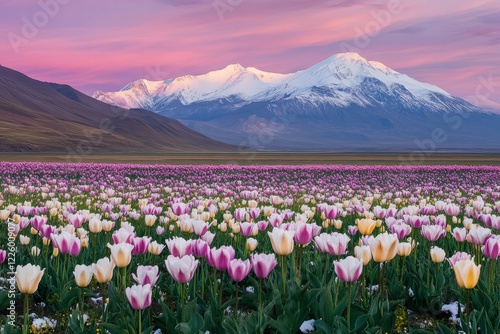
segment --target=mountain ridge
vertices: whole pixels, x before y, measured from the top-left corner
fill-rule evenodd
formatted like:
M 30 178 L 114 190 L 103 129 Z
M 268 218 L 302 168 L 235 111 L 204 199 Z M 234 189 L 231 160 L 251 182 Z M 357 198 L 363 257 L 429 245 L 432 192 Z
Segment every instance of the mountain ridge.
M 177 121 L 145 110 L 132 109 L 128 110 L 106 104 L 92 98 L 66 85 L 38 81 L 12 69 L 0 66 L 0 152 L 65 152 L 75 156 L 89 154 L 93 152 L 133 152 L 208 151 L 234 151 L 234 147 L 223 143 L 217 142 L 187 128 Z
M 432 140 L 434 131 L 439 128 L 444 131 L 447 139 L 433 145 L 436 151 L 450 151 L 500 150 L 500 116 L 486 111 L 448 93 L 435 85 L 420 82 L 377 61 L 369 61 L 354 52 L 335 55 L 304 70 L 286 74 L 271 73 L 239 65 L 229 65 L 223 69 L 196 76 L 184 76 L 156 82 L 137 81 L 124 87 L 121 91 L 108 93 L 96 92 L 93 97 L 108 103 L 125 107 L 141 107 L 177 119 L 189 127 L 212 138 L 235 145 L 250 146 L 265 150 L 310 151 L 421 151 L 419 143 L 425 140 Z

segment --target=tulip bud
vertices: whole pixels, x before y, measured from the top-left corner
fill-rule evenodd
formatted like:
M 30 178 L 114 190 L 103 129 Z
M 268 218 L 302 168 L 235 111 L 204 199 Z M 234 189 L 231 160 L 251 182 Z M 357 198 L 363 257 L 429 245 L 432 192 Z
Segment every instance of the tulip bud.
M 444 250 L 436 246 L 433 246 L 430 251 L 430 255 L 433 262 L 436 263 L 440 263 L 444 261 L 446 255 Z
M 39 248 L 35 246 L 34 245 L 31 249 L 30 254 L 35 257 L 38 257 L 40 254 L 40 248 Z
M 470 289 L 474 288 L 477 284 L 479 279 L 481 265 L 477 266 L 473 260 L 461 260 L 456 262 L 453 268 L 457 282 L 459 286 L 466 289 Z
M 77 285 L 78 286 L 83 288 L 88 286 L 89 285 L 92 278 L 93 273 L 91 264 L 90 266 L 82 265 L 76 265 L 73 273 L 75 277 L 75 281 Z
M 92 265 L 93 272 L 95 279 L 96 277 L 97 282 L 102 284 L 111 281 L 111 280 L 113 276 L 113 271 L 115 267 L 115 263 L 108 258 L 103 258 L 97 261 L 97 263 L 93 264 Z
M 252 238 L 248 238 L 246 241 L 245 249 L 249 251 L 249 252 L 253 252 L 256 248 L 258 244 L 258 241 L 256 239 Z
M 385 233 L 381 233 L 374 238 L 369 241 L 369 245 L 372 253 L 373 259 L 376 262 L 383 262 L 391 260 L 396 255 L 397 251 L 398 239 L 396 235 L 392 234 Z
M 15 274 L 15 276 L 18 288 L 19 291 L 24 294 L 33 294 L 38 288 L 38 286 L 44 273 L 45 269 L 41 270 L 40 266 L 37 265 L 35 266 L 31 264 L 26 264 L 28 265 L 22 266 L 18 265 Z
M 356 257 L 357 258 L 362 261 L 365 266 L 369 263 L 372 258 L 371 251 L 369 246 L 364 246 L 360 245 L 362 246 L 355 246 L 354 252 Z
M 373 231 L 377 224 L 375 220 L 371 219 L 365 219 L 360 219 L 356 220 L 358 231 L 363 235 L 368 235 L 372 234 Z
M 411 243 L 407 242 L 400 242 L 397 247 L 397 254 L 402 257 L 406 257 L 410 255 L 412 248 L 412 247 Z

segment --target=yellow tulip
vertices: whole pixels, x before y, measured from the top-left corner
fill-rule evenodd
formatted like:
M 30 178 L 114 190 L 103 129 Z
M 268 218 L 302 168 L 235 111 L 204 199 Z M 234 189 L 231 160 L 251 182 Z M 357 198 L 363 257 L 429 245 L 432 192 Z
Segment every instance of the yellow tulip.
M 364 246 L 360 245 L 362 246 L 355 246 L 354 251 L 356 259 L 357 258 L 362 261 L 365 266 L 369 263 L 372 258 L 371 251 L 369 247 L 370 246 Z
M 45 269 L 41 270 L 40 266 L 37 265 L 35 266 L 31 264 L 26 264 L 28 265 L 22 266 L 18 265 L 16 270 L 15 275 L 16 280 L 19 291 L 24 294 L 32 294 L 37 291 L 39 283 L 44 274 Z
M 130 264 L 132 256 L 131 252 L 133 251 L 134 246 L 128 243 L 122 242 L 123 243 L 113 244 L 115 245 L 107 244 L 108 248 L 110 248 L 111 252 L 111 256 L 113 260 L 117 267 L 121 268 L 126 267 Z
M 481 265 L 476 265 L 473 260 L 461 260 L 456 262 L 453 268 L 454 270 L 456 279 L 459 286 L 466 289 L 470 289 L 474 288 L 477 284 L 479 279 Z
M 256 239 L 252 238 L 248 238 L 246 241 L 245 249 L 249 251 L 249 252 L 253 252 L 256 248 L 258 244 L 258 241 Z
M 406 257 L 410 255 L 412 248 L 412 247 L 411 243 L 407 242 L 401 242 L 403 243 L 399 243 L 397 247 L 397 254 L 402 257 Z
M 273 228 L 273 232 L 268 232 L 268 237 L 269 235 L 272 245 L 273 249 L 277 255 L 288 255 L 293 252 L 294 246 L 294 231 L 288 231 L 278 228 Z
M 388 261 L 394 258 L 397 252 L 398 243 L 399 243 L 397 236 L 395 234 L 383 233 L 378 235 L 374 238 L 370 240 L 369 244 L 372 254 L 374 261 L 378 263 Z
M 445 259 L 445 255 L 446 255 L 444 250 L 438 247 L 435 246 L 431 248 L 430 253 L 431 258 L 434 263 L 440 263 L 444 261 Z
M 363 235 L 368 235 L 372 234 L 373 231 L 376 226 L 376 221 L 372 219 L 368 219 L 364 218 L 366 219 L 361 219 L 357 220 L 357 224 L 359 232 Z
M 93 264 L 92 265 L 93 273 L 98 283 L 104 283 L 108 282 L 112 279 L 113 275 L 113 271 L 115 267 L 115 263 L 108 258 L 103 258 L 97 261 L 97 263 Z
M 92 266 L 80 265 L 76 265 L 73 273 L 75 277 L 75 281 L 77 285 L 78 286 L 84 288 L 82 287 L 86 287 L 89 285 L 92 278 L 93 270 L 92 271 Z

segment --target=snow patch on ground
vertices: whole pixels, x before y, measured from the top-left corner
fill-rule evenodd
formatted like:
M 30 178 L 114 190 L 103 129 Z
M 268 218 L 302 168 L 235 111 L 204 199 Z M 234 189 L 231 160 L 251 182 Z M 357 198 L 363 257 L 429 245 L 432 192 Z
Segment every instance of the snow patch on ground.
M 50 329 L 54 329 L 55 328 L 57 324 L 57 320 L 54 320 L 47 317 L 42 317 L 44 318 L 37 318 L 33 319 L 32 325 L 34 326 L 36 330 Z
M 308 320 L 304 321 L 300 327 L 300 331 L 303 333 L 308 333 L 314 331 L 314 324 L 315 320 L 313 319 Z
M 451 313 L 450 320 L 457 324 L 460 323 L 460 319 L 458 315 L 458 302 L 454 302 L 452 303 L 443 305 L 441 311 L 446 312 L 446 311 Z M 461 303 L 460 305 L 462 312 L 464 309 L 464 307 Z

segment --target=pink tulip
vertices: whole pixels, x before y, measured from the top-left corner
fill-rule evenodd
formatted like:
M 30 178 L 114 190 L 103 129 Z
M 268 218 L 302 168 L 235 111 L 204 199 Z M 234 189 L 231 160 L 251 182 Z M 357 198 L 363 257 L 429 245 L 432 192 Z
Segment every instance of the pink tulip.
M 324 208 L 324 212 L 326 219 L 334 220 L 338 216 L 339 212 L 338 208 L 335 206 L 327 206 Z
M 197 240 L 193 242 L 192 246 L 193 254 L 196 257 L 206 257 L 208 252 L 209 252 L 209 246 L 207 242 L 201 239 L 197 239 Z
M 208 231 L 206 233 L 201 236 L 201 239 L 205 241 L 206 241 L 209 246 L 212 244 L 213 240 L 216 235 L 215 233 L 210 233 L 212 232 Z
M 397 235 L 398 239 L 402 239 L 410 234 L 412 229 L 411 226 L 405 223 L 396 223 L 390 226 L 390 230 L 393 234 Z
M 318 249 L 322 252 L 327 252 L 333 255 L 339 256 L 344 254 L 347 250 L 347 245 L 350 239 L 347 235 L 335 232 L 329 234 L 323 233 L 313 239 Z
M 221 246 L 219 249 L 213 248 L 207 253 L 207 263 L 212 266 L 221 271 L 227 270 L 230 261 L 235 258 L 235 249 L 231 246 Z
M 7 254 L 8 253 L 4 250 L 0 250 L 0 263 L 1 265 L 4 261 L 5 262 Z
M 163 235 L 165 231 L 165 228 L 161 226 L 157 226 L 156 230 L 156 234 L 159 236 Z
M 248 213 L 249 213 L 250 220 L 251 219 L 253 220 L 259 217 L 261 212 L 261 209 L 259 208 L 250 208 Z
M 452 268 L 454 267 L 455 263 L 461 260 L 470 260 L 471 258 L 471 257 L 468 253 L 462 252 L 456 252 L 452 257 L 447 259 L 447 260 Z
M 113 233 L 112 236 L 113 242 L 114 244 L 118 244 L 123 242 L 131 244 L 133 244 L 133 238 L 135 237 L 135 233 L 131 232 L 123 227 Z
M 62 231 L 59 235 L 55 234 L 51 234 L 51 239 L 54 247 L 59 249 L 62 254 L 69 254 L 72 256 L 77 256 L 81 249 L 81 242 L 79 238 L 72 234 L 66 231 Z
M 40 231 L 42 227 L 42 226 L 46 224 L 48 220 L 48 218 L 43 216 L 34 216 L 34 217 L 30 219 L 30 222 L 33 228 L 34 228 L 38 231 Z
M 234 212 L 234 217 L 236 220 L 241 222 L 241 221 L 245 220 L 246 210 L 245 208 L 237 208 Z
M 348 228 L 348 233 L 353 236 L 358 232 L 358 227 L 354 225 L 349 225 Z
M 475 245 L 483 245 L 486 241 L 491 235 L 491 231 L 490 229 L 479 226 L 479 227 L 471 229 L 468 234 L 467 236 L 467 240 L 471 243 Z
M 159 270 L 158 266 L 145 266 L 139 265 L 137 268 L 137 275 L 133 274 L 132 275 L 135 281 L 140 285 L 144 285 L 149 284 L 153 286 L 157 283 L 159 276 Z
M 51 234 L 55 233 L 56 227 L 51 225 L 45 224 L 43 225 L 42 226 L 40 230 L 39 230 L 42 236 L 42 237 L 46 238 L 50 238 Z
M 72 214 L 68 215 L 68 222 L 76 228 L 81 227 L 84 222 L 85 222 L 85 218 L 83 215 L 79 214 Z
M 126 295 L 132 307 L 136 310 L 142 310 L 151 305 L 152 299 L 152 288 L 150 284 L 144 285 L 135 285 L 126 288 Z
M 454 204 L 447 204 L 444 209 L 445 213 L 450 216 L 457 216 L 460 212 L 460 208 L 458 205 Z
M 277 264 L 275 253 L 269 254 L 260 253 L 262 254 L 251 254 L 251 261 L 254 273 L 258 278 L 263 279 L 267 277 Z
M 308 244 L 312 241 L 314 229 L 314 224 L 310 224 L 302 222 L 299 222 L 295 224 L 295 228 L 294 241 L 299 244 L 303 245 L 307 245 Z
M 202 236 L 203 235 L 208 231 L 209 225 L 205 221 L 201 220 L 193 220 L 192 223 L 193 232 L 198 236 Z
M 253 234 L 258 232 L 258 228 L 256 224 L 255 223 L 247 222 L 242 222 L 244 223 L 240 223 L 240 232 L 243 236 L 248 237 L 253 235 Z
M 422 226 L 421 232 L 425 239 L 429 241 L 433 242 L 446 235 L 446 230 L 442 227 L 439 225 L 426 225 Z
M 283 218 L 280 214 L 274 213 L 268 218 L 270 223 L 272 226 L 273 227 L 279 227 L 283 222 Z
M 363 262 L 357 258 L 352 256 L 350 256 L 338 261 L 334 261 L 335 272 L 341 281 L 346 282 L 352 282 L 357 280 L 360 276 L 362 272 L 363 268 Z
M 182 257 L 185 255 L 190 255 L 193 253 L 192 248 L 193 243 L 192 240 L 187 240 L 183 238 L 177 237 L 173 237 L 173 238 L 165 241 L 169 250 L 170 254 L 177 257 Z
M 467 234 L 467 230 L 468 229 L 464 228 L 455 227 L 452 232 L 454 237 L 455 238 L 457 242 L 464 242 L 466 239 Z
M 257 226 L 260 232 L 261 231 L 265 231 L 267 229 L 269 222 L 267 221 L 259 221 L 257 224 Z
M 180 283 L 185 283 L 191 280 L 193 277 L 199 262 L 193 255 L 184 255 L 182 258 L 171 255 L 169 255 L 165 261 L 166 268 L 174 280 Z
M 386 216 L 387 210 L 380 207 L 381 206 L 376 206 L 373 210 L 373 212 L 376 218 L 380 219 L 384 219 Z
M 132 251 L 132 255 L 136 255 L 143 254 L 147 252 L 148 252 L 148 248 L 151 241 L 151 237 L 147 237 L 145 236 L 143 237 L 136 237 L 132 239 L 132 244 L 134 247 Z
M 435 225 L 439 225 L 443 228 L 446 228 L 447 224 L 446 216 L 441 214 L 441 215 L 438 216 L 434 218 L 433 223 Z
M 228 273 L 231 278 L 236 282 L 240 282 L 245 278 L 247 277 L 250 272 L 252 268 L 252 266 L 249 260 L 248 259 L 244 261 L 240 259 L 234 259 L 229 262 L 228 269 Z
M 172 206 L 172 212 L 177 216 L 181 216 L 179 215 L 185 214 L 189 212 L 189 206 L 183 203 L 173 203 Z
M 500 255 L 500 237 L 496 236 L 495 237 L 491 237 L 485 241 L 485 243 L 482 249 L 483 254 L 490 259 L 494 259 L 493 260 L 497 259 Z

